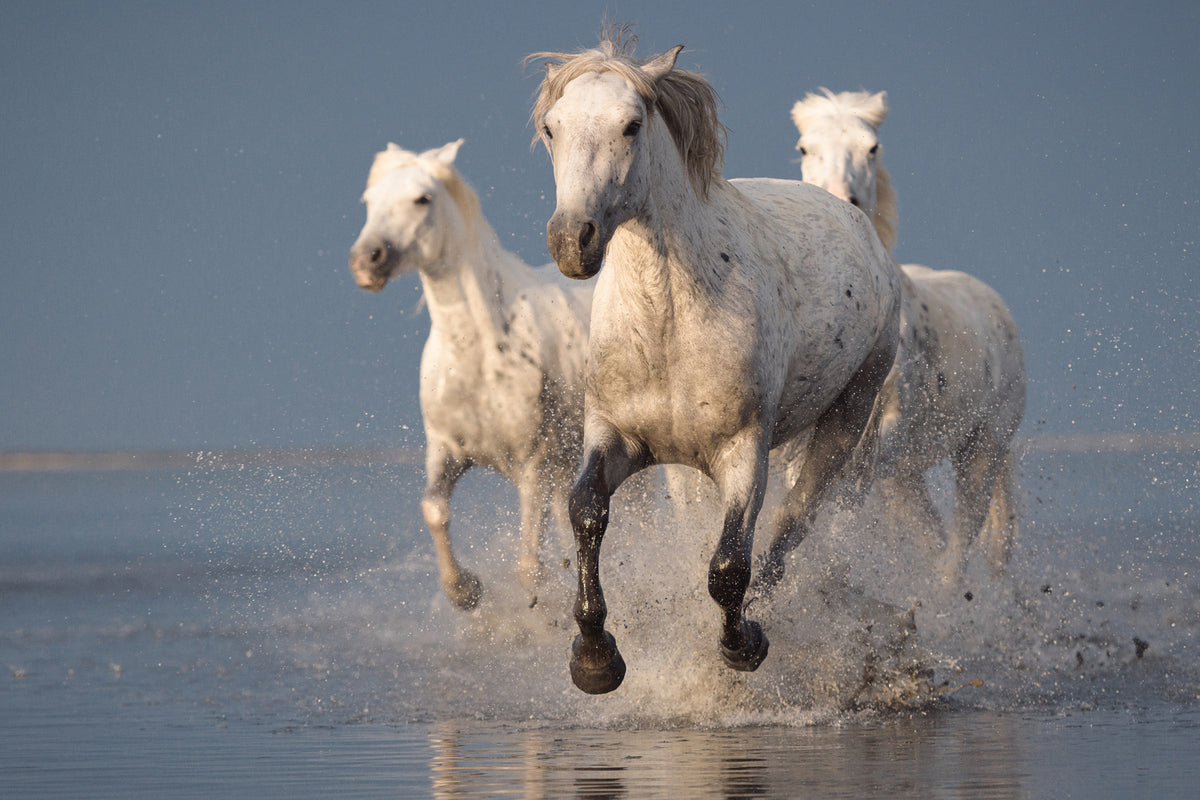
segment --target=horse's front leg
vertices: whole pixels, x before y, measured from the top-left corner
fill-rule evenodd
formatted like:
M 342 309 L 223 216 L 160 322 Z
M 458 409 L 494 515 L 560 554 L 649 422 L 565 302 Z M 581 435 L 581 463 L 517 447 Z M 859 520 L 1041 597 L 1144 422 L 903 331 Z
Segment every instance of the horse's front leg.
M 717 549 L 710 562 L 708 581 L 709 593 L 725 613 L 720 641 L 722 656 L 729 667 L 744 671 L 754 671 L 768 654 L 768 641 L 759 624 L 744 618 L 743 603 L 750 580 L 754 530 L 758 513 L 761 508 L 767 480 L 768 451 L 764 435 L 748 435 L 728 448 L 726 458 L 714 468 L 714 476 L 721 488 L 726 507 L 723 528 Z
M 569 513 L 576 540 L 577 553 L 578 585 L 574 614 L 580 632 L 573 642 L 570 670 L 572 680 L 579 689 L 591 695 L 614 691 L 622 683 L 626 668 L 613 636 L 603 628 L 607 612 L 599 575 L 599 557 L 602 540 L 607 527 L 611 496 L 622 481 L 635 471 L 629 459 L 611 449 L 589 449 L 585 451 L 583 468 L 569 498 Z
M 469 611 L 477 605 L 482 595 L 482 584 L 476 576 L 460 566 L 452 550 L 449 533 L 450 513 L 450 496 L 457 482 L 470 465 L 441 452 L 432 440 L 428 446 L 426 465 L 427 476 L 426 489 L 420 505 L 424 519 L 432 537 L 438 564 L 440 582 L 444 591 L 455 606 Z

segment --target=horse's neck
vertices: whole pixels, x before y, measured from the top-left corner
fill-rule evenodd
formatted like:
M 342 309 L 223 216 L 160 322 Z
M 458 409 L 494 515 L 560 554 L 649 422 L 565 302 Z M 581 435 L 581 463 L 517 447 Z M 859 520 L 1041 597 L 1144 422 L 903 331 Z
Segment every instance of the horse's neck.
M 519 263 L 502 249 L 490 225 L 481 216 L 463 237 L 447 236 L 445 248 L 436 269 L 421 270 L 421 280 L 429 309 L 432 326 L 440 331 L 447 341 L 460 343 L 463 347 L 495 347 L 504 325 L 504 307 L 507 303 Z
M 678 302 L 687 302 L 696 293 L 712 286 L 717 276 L 710 274 L 713 262 L 701 254 L 713 252 L 720 244 L 710 241 L 712 233 L 722 227 L 717 221 L 720 207 L 730 193 L 738 194 L 733 186 L 718 176 L 711 182 L 708 198 L 701 199 L 672 146 L 667 157 L 662 158 L 650 178 L 652 187 L 646 209 L 640 216 L 624 224 L 615 232 L 608 251 L 612 262 L 620 265 L 616 279 L 627 301 L 642 309 L 648 317 L 669 320 L 672 311 Z

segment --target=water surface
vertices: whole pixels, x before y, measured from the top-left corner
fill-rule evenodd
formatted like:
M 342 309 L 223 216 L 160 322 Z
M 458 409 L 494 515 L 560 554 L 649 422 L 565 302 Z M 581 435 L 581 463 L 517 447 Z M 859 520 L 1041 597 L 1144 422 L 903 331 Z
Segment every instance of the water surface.
M 1194 452 L 1084 453 L 1032 451 L 1021 462 L 1026 515 L 1010 576 L 993 580 L 984 563 L 973 563 L 965 586 L 941 588 L 920 536 L 867 526 L 868 512 L 831 511 L 797 552 L 778 597 L 752 611 L 771 635 L 771 655 L 756 674 L 731 673 L 715 657 L 717 613 L 703 586 L 714 537 L 711 510 L 626 491 L 620 498 L 602 560 L 611 622 L 630 667 L 626 684 L 599 699 L 576 692 L 567 675 L 573 576 L 559 566 L 533 609 L 511 579 L 516 550 L 515 494 L 490 475 L 468 479 L 455 503 L 456 547 L 489 588 L 478 612 L 458 613 L 438 593 L 432 554 L 417 508 L 422 476 L 409 464 L 199 462 L 157 469 L 0 472 L 0 770 L 5 796 L 101 797 L 198 796 L 605 797 L 791 797 L 795 796 L 1058 797 L 1187 796 L 1200 764 L 1200 592 Z M 571 556 L 565 543 L 553 542 L 551 563 Z

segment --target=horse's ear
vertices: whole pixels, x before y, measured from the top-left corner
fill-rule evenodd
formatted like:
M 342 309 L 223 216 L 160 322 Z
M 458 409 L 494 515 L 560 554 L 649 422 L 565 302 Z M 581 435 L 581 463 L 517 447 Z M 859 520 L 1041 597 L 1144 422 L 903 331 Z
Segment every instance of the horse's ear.
M 812 95 L 810 94 L 803 99 L 796 102 L 793 106 L 791 112 L 792 119 L 799 132 L 803 135 L 804 130 L 808 122 L 808 101 Z M 796 147 L 799 149 L 799 142 Z
M 440 147 L 429 151 L 426 155 L 434 159 L 447 166 L 452 165 L 455 160 L 458 151 L 465 140 L 461 138 Z
M 674 67 L 678 55 L 685 46 L 680 44 L 650 59 L 643 65 L 642 69 L 653 81 L 657 81 L 669 73 Z
M 878 122 L 875 124 L 877 125 L 882 123 L 888 114 L 889 108 L 886 91 L 880 91 L 871 98 L 877 105 Z

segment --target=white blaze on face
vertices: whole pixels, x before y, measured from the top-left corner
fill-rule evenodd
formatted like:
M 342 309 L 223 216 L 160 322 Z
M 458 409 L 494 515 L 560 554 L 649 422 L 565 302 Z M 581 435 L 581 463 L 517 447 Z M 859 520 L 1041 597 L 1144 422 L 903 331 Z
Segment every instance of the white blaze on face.
M 801 170 L 804 181 L 822 187 L 837 197 L 860 207 L 870 216 L 874 213 L 877 200 L 877 186 L 876 175 L 879 149 L 877 136 L 868 124 L 853 118 L 829 119 L 815 122 L 803 131 L 797 146 L 801 154 Z
M 564 273 L 576 277 L 591 277 L 598 269 L 605 248 L 615 228 L 632 217 L 640 205 L 641 184 L 638 167 L 646 113 L 642 101 L 630 84 L 618 75 L 610 72 L 585 74 L 568 84 L 563 94 L 546 115 L 543 133 L 551 154 L 556 185 L 556 210 L 547 226 L 548 248 Z

